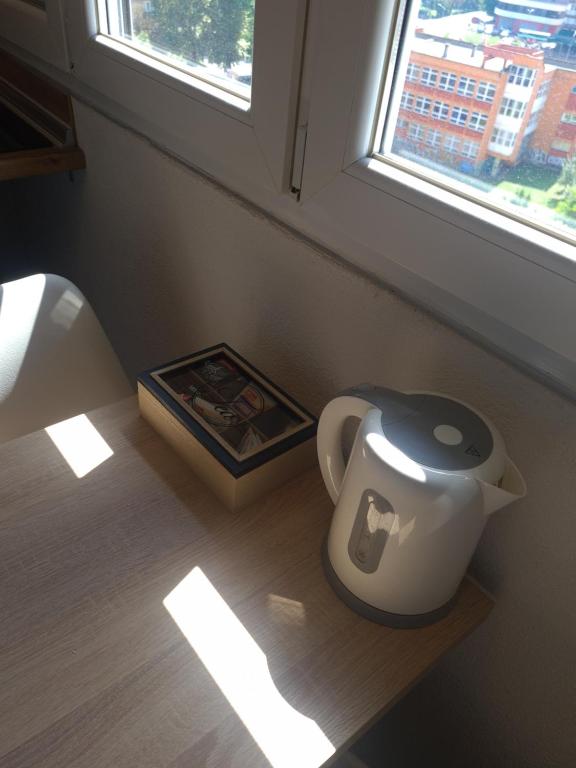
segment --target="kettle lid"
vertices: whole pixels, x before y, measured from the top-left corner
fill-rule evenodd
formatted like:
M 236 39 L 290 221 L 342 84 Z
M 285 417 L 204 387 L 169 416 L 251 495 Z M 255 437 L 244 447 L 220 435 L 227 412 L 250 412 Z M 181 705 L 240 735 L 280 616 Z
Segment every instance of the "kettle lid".
M 381 425 L 382 431 L 388 442 L 412 460 L 427 468 L 471 476 L 492 484 L 498 483 L 504 474 L 507 459 L 503 440 L 494 426 L 471 407 L 459 401 L 434 393 L 403 393 L 381 388 L 369 388 L 362 385 L 356 389 L 355 395 L 369 400 L 382 410 Z M 384 405 L 388 398 L 395 409 L 395 418 Z

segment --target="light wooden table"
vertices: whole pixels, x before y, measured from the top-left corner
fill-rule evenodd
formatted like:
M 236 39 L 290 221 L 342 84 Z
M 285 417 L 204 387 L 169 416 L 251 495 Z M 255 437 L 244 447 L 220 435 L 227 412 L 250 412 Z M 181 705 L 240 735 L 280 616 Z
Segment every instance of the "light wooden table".
M 322 573 L 319 550 L 333 510 L 316 471 L 311 471 L 240 514 L 228 513 L 138 415 L 134 399 L 89 413 L 90 420 L 115 453 L 82 479 L 78 479 L 44 430 L 0 446 L 0 768 L 259 768 L 310 768 L 329 762 L 392 705 L 449 649 L 473 630 L 489 613 L 492 601 L 467 579 L 452 614 L 437 624 L 420 630 L 394 630 L 378 626 L 355 615 L 333 594 Z

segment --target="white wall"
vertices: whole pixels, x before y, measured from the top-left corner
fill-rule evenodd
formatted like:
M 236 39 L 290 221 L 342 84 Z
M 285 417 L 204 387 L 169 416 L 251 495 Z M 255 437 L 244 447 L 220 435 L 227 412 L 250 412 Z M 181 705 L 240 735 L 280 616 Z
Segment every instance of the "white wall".
M 75 281 L 91 299 L 129 373 L 224 339 L 316 412 L 339 389 L 364 380 L 400 388 L 436 389 L 461 398 L 484 410 L 499 426 L 529 485 L 529 496 L 490 521 L 475 560 L 474 571 L 498 599 L 492 617 L 399 706 L 364 743 L 363 750 L 376 766 L 567 767 L 576 765 L 576 556 L 576 407 L 408 303 L 295 236 L 131 134 L 84 107 L 77 106 L 79 140 L 87 155 L 88 170 L 72 183 L 65 176 L 22 182 L 15 187 L 20 205 L 38 212 L 32 255 Z

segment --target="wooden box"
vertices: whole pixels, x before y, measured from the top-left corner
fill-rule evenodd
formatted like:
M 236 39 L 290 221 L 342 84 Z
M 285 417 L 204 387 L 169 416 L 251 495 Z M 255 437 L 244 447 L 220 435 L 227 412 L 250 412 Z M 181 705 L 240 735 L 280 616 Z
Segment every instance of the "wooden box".
M 140 411 L 144 417 L 189 464 L 194 471 L 230 510 L 240 509 L 314 464 L 316 460 L 316 440 L 317 420 L 227 345 L 221 344 L 147 371 L 138 377 L 138 395 Z

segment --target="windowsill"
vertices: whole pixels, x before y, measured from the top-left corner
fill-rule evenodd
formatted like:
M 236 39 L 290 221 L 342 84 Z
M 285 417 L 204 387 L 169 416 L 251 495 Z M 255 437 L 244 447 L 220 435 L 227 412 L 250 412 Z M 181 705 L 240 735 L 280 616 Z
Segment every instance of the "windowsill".
M 354 164 L 345 171 L 356 178 L 421 209 L 461 229 L 465 230 L 513 253 L 521 258 L 525 258 L 576 283 L 576 251 L 574 245 L 515 219 L 510 215 L 501 213 L 406 171 L 395 165 L 374 159 L 367 158 Z

